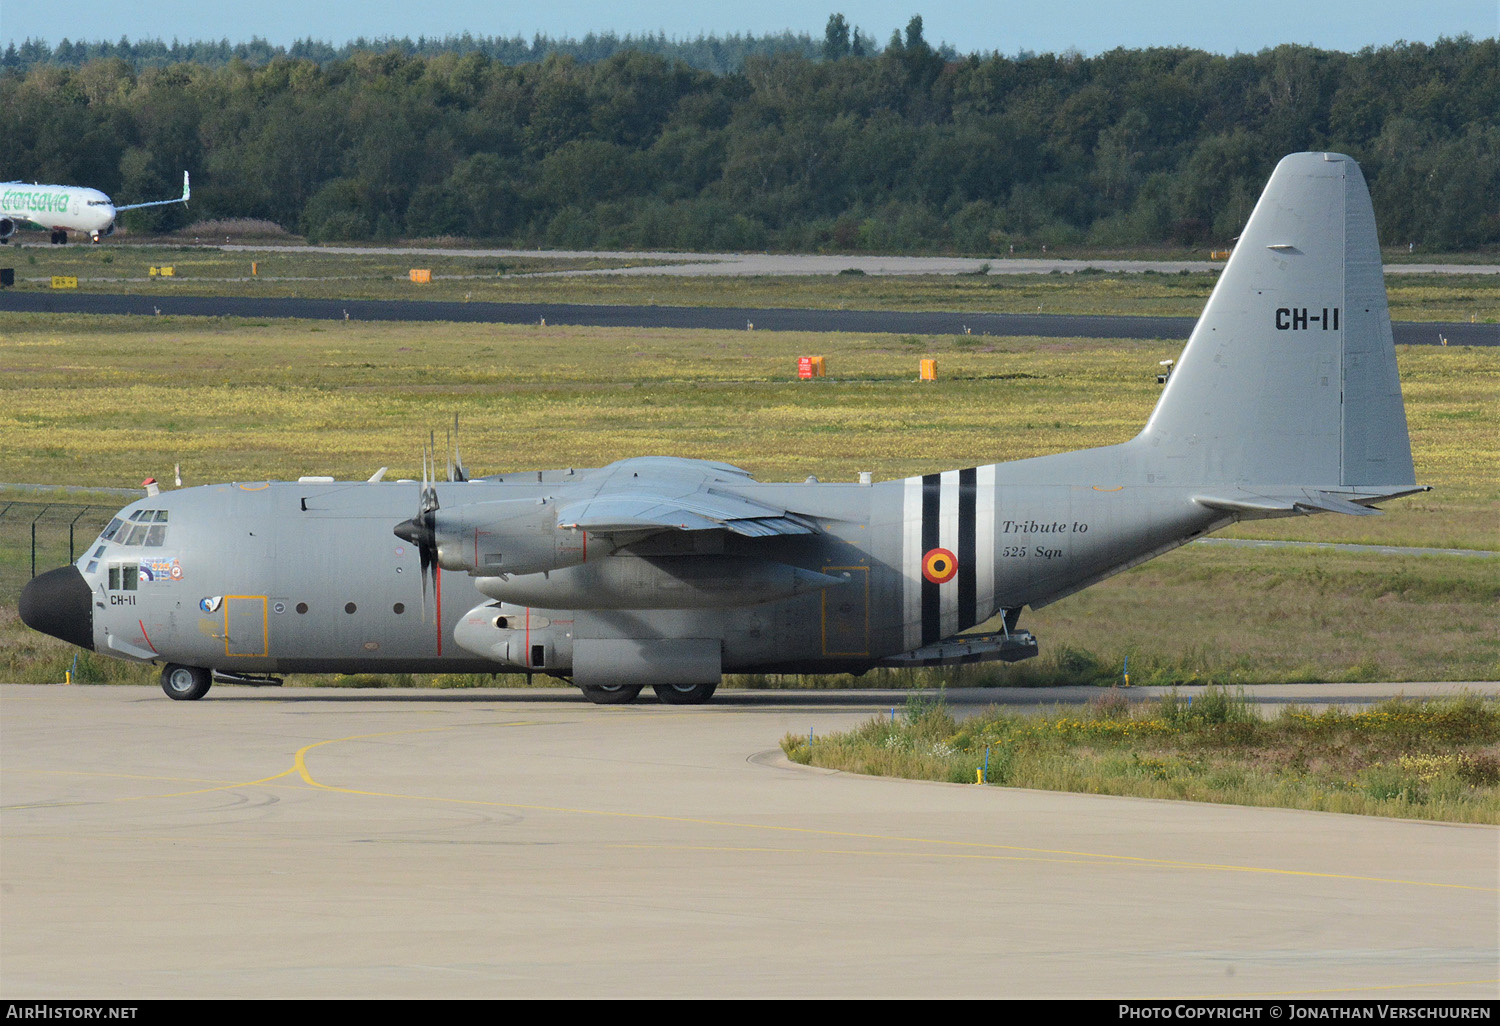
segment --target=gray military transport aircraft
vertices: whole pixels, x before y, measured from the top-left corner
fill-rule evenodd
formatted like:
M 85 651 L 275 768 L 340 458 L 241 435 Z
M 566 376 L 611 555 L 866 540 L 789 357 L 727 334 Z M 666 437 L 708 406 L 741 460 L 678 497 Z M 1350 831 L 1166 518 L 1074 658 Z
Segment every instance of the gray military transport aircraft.
M 1358 164 L 1337 153 L 1302 153 L 1284 157 L 1270 179 L 1143 431 L 1123 444 L 874 483 L 762 483 L 730 464 L 675 457 L 629 458 L 598 469 L 535 471 L 469 479 L 459 463 L 442 484 L 416 482 L 329 480 L 233 483 L 152 494 L 123 508 L 79 561 L 36 577 L 22 592 L 19 614 L 28 625 L 92 651 L 163 666 L 162 687 L 172 699 L 200 699 L 214 682 L 279 683 L 274 673 L 538 672 L 571 681 L 594 703 L 629 703 L 649 684 L 664 703 L 707 702 L 725 672 L 836 672 L 1030 657 L 1037 642 L 1016 624 L 1022 607 L 1038 608 L 1236 521 L 1324 512 L 1369 515 L 1375 502 L 1427 490 L 1415 482 L 1371 201 Z M 997 617 L 997 632 L 960 633 Z

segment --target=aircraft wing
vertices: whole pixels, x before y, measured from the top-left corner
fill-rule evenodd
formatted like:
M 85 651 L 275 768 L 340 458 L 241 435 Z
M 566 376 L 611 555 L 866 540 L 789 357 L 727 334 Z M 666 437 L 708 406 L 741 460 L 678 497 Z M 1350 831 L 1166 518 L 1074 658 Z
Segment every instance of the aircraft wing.
M 114 207 L 116 213 L 128 210 L 180 203 L 187 203 L 190 197 L 189 173 L 185 171 L 182 196 L 168 200 L 140 203 Z
M 603 494 L 565 506 L 558 511 L 558 526 L 580 529 L 596 535 L 648 531 L 708 531 L 721 530 L 747 537 L 763 537 L 817 533 L 818 529 L 811 521 L 787 510 L 765 505 L 736 495 L 709 488 L 688 494 L 669 497 L 638 492 L 626 494 Z

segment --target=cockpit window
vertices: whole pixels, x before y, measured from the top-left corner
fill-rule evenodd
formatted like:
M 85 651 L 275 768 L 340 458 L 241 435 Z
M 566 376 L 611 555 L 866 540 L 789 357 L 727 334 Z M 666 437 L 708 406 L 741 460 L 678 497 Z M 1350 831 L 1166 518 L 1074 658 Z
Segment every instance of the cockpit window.
M 136 510 L 130 514 L 127 522 L 114 518 L 101 536 L 101 541 L 113 540 L 118 544 L 128 546 L 141 545 L 159 547 L 165 545 L 168 515 L 168 510 Z

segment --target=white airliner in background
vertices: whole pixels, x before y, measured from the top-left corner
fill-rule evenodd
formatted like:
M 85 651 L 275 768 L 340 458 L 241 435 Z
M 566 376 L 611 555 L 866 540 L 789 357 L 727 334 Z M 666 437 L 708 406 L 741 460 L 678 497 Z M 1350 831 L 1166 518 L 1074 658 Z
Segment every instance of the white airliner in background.
M 17 181 L 0 184 L 0 244 L 8 241 L 18 228 L 29 223 L 51 230 L 52 244 L 66 244 L 68 231 L 87 232 L 95 243 L 114 232 L 116 214 L 126 210 L 188 202 L 190 195 L 188 173 L 184 172 L 182 196 L 170 200 L 115 206 L 107 195 L 96 189 L 72 186 L 29 184 Z

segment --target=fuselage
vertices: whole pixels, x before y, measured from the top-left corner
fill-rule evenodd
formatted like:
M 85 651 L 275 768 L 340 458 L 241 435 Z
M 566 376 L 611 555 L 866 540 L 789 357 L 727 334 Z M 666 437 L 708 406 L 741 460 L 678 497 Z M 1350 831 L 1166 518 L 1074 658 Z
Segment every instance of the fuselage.
M 109 196 L 98 190 L 85 187 L 8 182 L 0 185 L 0 220 L 9 221 L 11 230 L 20 222 L 30 222 L 54 231 L 73 231 L 107 235 L 114 225 L 116 209 Z
M 89 592 L 88 647 L 120 657 L 207 666 L 230 673 L 345 672 L 571 672 L 579 640 L 698 639 L 719 645 L 724 672 L 857 670 L 940 641 L 1005 611 L 1044 603 L 1228 521 L 1196 504 L 1182 489 L 1137 487 L 1107 479 L 1076 485 L 1024 484 L 1036 470 L 1034 459 L 871 484 L 769 484 L 742 477 L 734 490 L 748 499 L 796 510 L 816 525 L 816 532 L 788 537 L 689 536 L 665 531 L 621 545 L 619 538 L 581 538 L 587 556 L 563 570 L 507 577 L 439 570 L 425 594 L 417 547 L 392 534 L 416 504 L 419 486 L 411 482 L 254 482 L 200 487 L 146 497 L 124 508 L 75 566 Z M 631 460 L 597 470 L 521 474 L 435 486 L 442 507 L 585 493 L 629 473 Z

